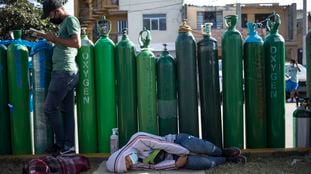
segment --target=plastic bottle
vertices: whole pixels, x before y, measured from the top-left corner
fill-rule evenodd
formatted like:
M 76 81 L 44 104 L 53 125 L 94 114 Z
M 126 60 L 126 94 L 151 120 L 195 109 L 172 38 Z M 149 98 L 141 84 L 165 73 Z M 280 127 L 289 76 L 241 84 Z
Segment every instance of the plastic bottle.
M 111 154 L 118 150 L 119 149 L 118 142 L 118 128 L 113 128 L 112 131 L 112 135 L 110 137 L 110 148 Z

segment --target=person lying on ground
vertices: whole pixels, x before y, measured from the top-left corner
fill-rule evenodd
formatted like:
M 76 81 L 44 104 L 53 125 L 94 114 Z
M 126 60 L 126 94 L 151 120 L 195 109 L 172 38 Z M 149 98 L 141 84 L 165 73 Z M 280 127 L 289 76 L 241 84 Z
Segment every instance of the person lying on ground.
M 226 162 L 239 162 L 246 163 L 246 157 L 242 156 L 240 149 L 234 147 L 221 149 L 209 141 L 197 138 L 188 134 L 170 134 L 163 137 L 142 132 L 138 132 L 132 136 L 127 144 L 110 156 L 106 163 L 107 170 L 111 172 L 122 173 L 132 169 L 136 170 L 140 169 L 167 170 L 172 170 L 181 168 L 195 170 L 205 170 L 225 163 Z

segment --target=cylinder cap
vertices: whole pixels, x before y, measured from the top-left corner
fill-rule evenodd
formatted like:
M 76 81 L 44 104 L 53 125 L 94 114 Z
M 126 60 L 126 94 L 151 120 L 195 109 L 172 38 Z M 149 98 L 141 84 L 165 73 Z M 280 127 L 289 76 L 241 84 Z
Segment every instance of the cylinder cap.
M 81 35 L 87 35 L 87 31 L 86 33 L 87 28 L 85 27 L 81 27 Z
M 22 30 L 15 30 L 11 31 L 13 32 L 13 39 L 18 40 L 16 39 L 21 39 L 22 37 Z
M 270 33 L 277 33 L 278 31 L 279 25 L 281 24 L 281 20 L 279 14 L 278 14 L 274 12 L 273 13 L 273 14 L 269 16 L 266 20 L 267 21 L 267 25 L 266 26 L 268 31 L 270 31 Z M 274 21 L 271 20 L 272 17 L 274 17 Z
M 247 23 L 248 31 L 249 35 L 253 35 L 256 34 L 256 24 L 253 23 L 253 22 L 249 22 Z
M 164 50 L 165 51 L 167 51 L 167 44 L 165 43 L 163 44 Z
M 127 35 L 128 30 L 129 29 L 125 28 L 123 29 L 122 30 L 122 34 L 123 36 Z
M 214 23 L 205 23 L 202 27 L 202 34 L 205 35 L 211 36 L 211 32 L 213 24 Z
M 145 28 L 147 27 L 142 28 L 144 29 L 139 33 L 139 39 L 138 39 L 140 47 L 143 48 L 148 48 L 150 45 L 151 40 L 152 40 L 150 31 Z
M 179 32 L 187 32 L 192 31 L 192 29 L 187 23 L 186 19 L 185 18 L 179 28 Z
M 106 19 L 106 18 L 104 15 L 101 20 L 98 21 L 96 25 L 97 27 L 97 32 L 101 35 L 108 36 L 111 30 L 111 21 Z
M 226 26 L 230 29 L 233 29 L 235 27 L 237 23 L 238 17 L 237 15 L 229 15 L 224 17 Z

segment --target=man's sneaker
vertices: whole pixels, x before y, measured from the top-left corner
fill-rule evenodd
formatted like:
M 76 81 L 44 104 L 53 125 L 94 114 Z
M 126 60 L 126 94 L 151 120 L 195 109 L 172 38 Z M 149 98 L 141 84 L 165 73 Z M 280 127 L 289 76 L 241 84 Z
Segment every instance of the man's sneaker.
M 70 147 L 66 146 L 61 150 L 60 154 L 63 155 L 72 155 L 76 154 L 75 151 L 75 147 L 74 146 Z
M 236 147 L 228 147 L 230 148 L 226 148 L 222 149 L 222 155 L 225 157 L 234 157 L 240 155 L 241 153 L 240 149 Z
M 247 162 L 247 158 L 246 157 L 242 155 L 237 155 L 239 156 L 232 157 L 228 157 L 227 156 L 226 161 L 234 163 L 240 163 L 245 164 Z
M 45 150 L 45 153 L 55 156 L 59 155 L 62 148 L 56 144 L 54 144 L 50 146 Z

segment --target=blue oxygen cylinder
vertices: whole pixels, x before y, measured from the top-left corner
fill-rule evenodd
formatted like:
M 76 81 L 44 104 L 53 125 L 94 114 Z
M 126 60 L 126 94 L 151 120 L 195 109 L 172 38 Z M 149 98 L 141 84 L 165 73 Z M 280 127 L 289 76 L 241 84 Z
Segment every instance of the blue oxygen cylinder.
M 263 48 L 263 42 L 262 38 L 258 35 L 256 31 L 257 25 L 253 23 L 247 23 L 248 29 L 248 35 L 246 39 L 244 45 L 244 58 L 245 80 L 245 106 L 246 116 L 245 114 L 246 122 L 246 148 L 266 148 L 267 144 L 266 109 L 266 105 L 265 82 L 265 64 Z
M 34 142 L 35 154 L 43 154 L 46 149 L 51 145 L 52 145 L 54 140 L 52 128 L 50 126 L 44 112 L 44 104 L 48 90 L 49 83 L 50 83 L 52 67 L 52 46 L 45 40 L 39 40 L 34 46 L 31 51 L 30 55 L 32 55 L 33 73 L 33 84 L 34 118 Z

